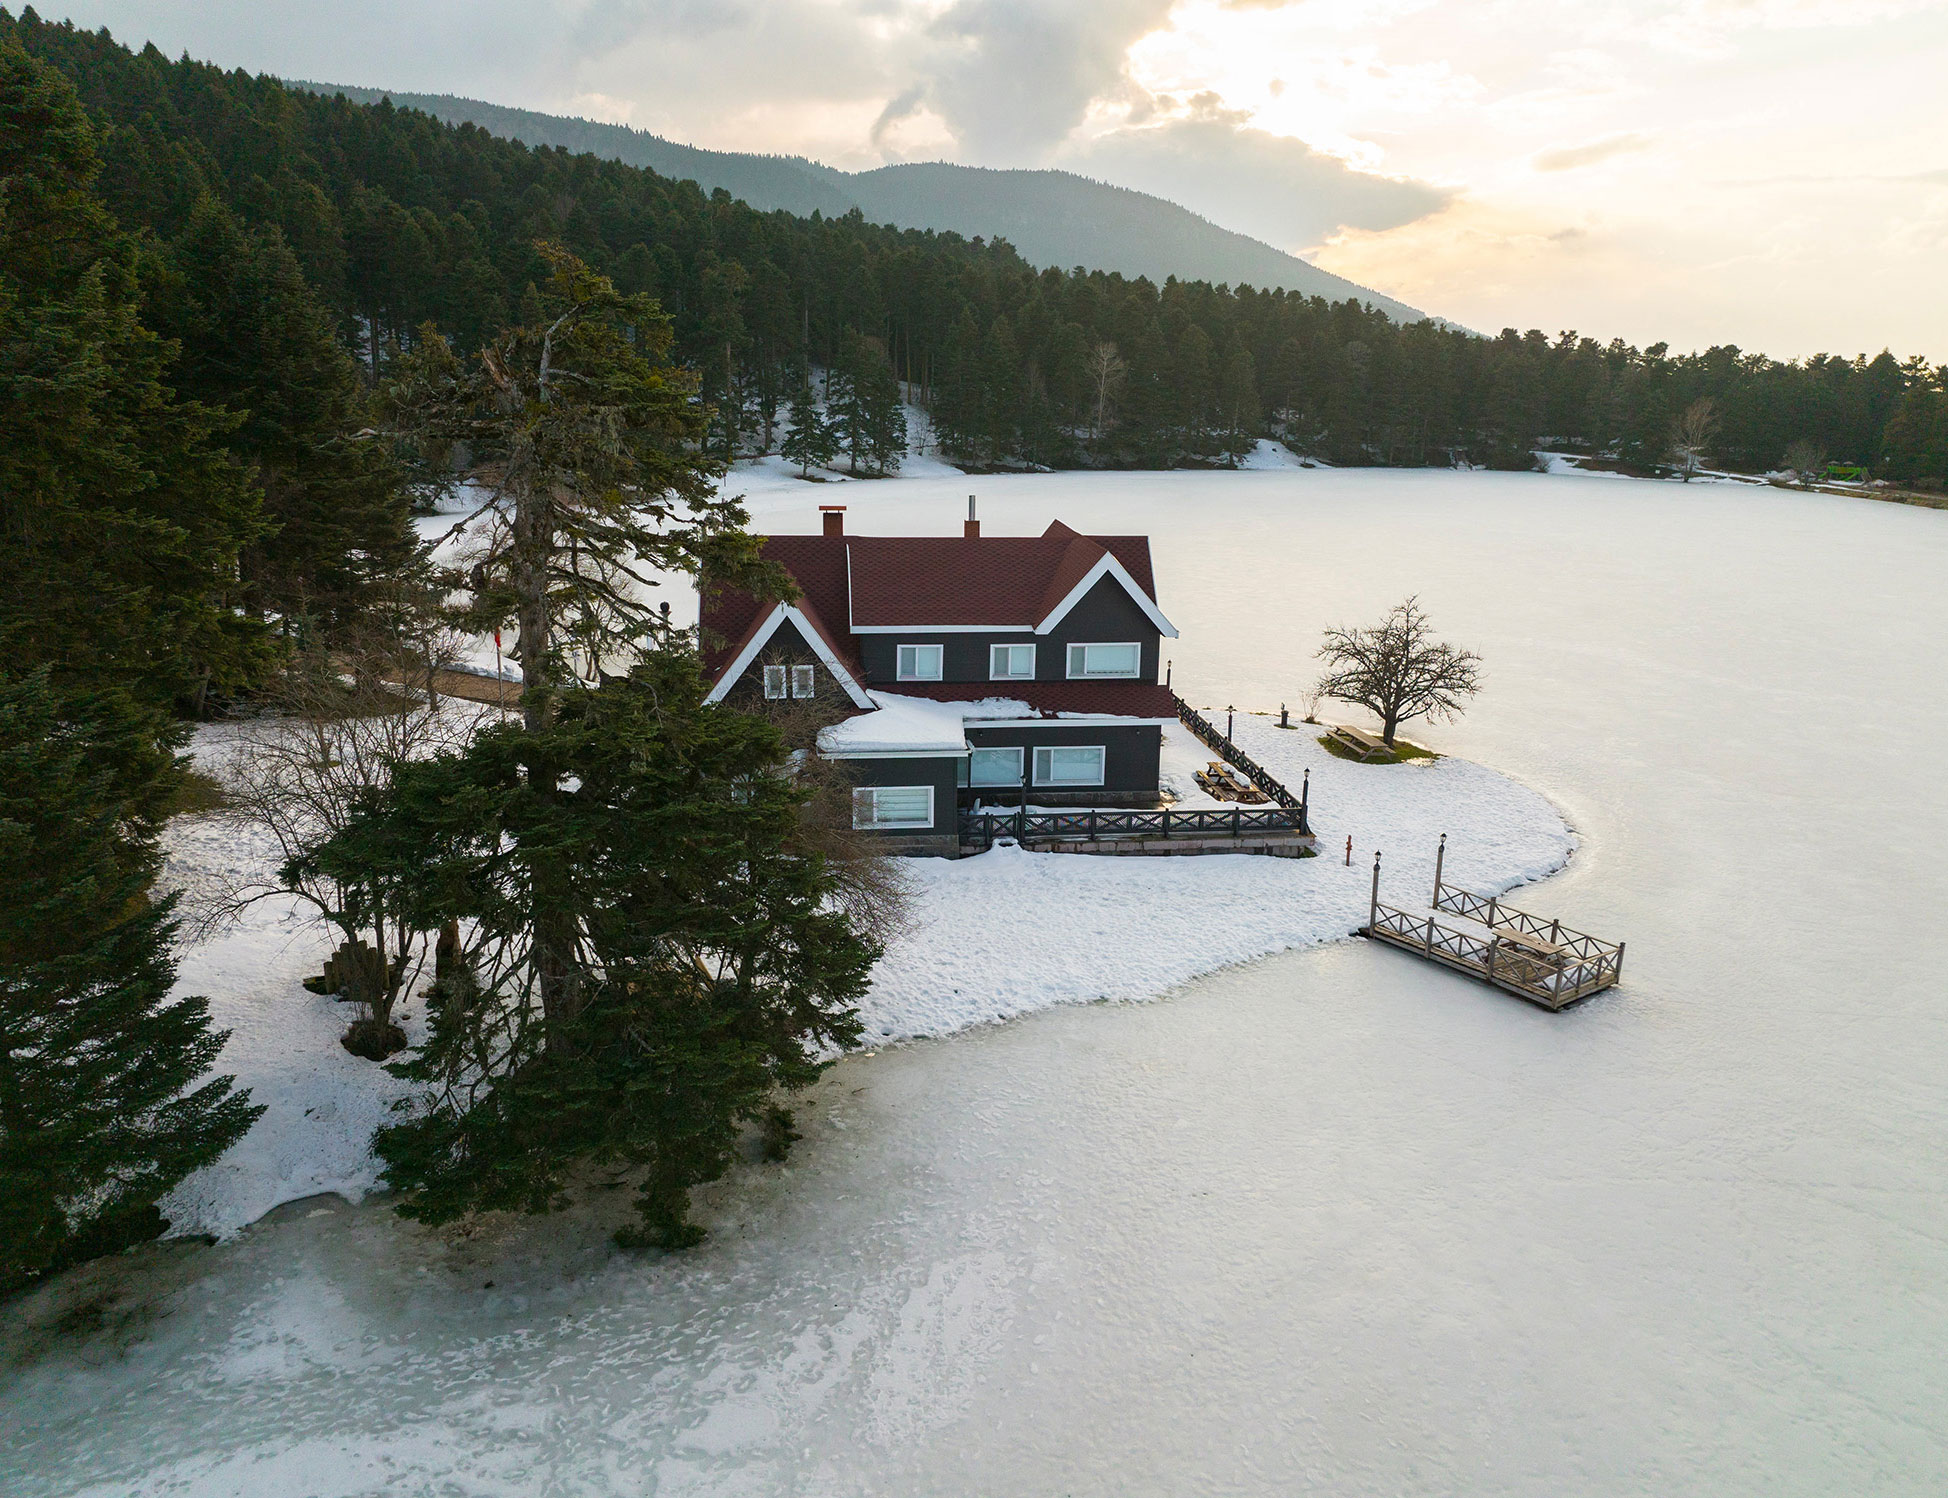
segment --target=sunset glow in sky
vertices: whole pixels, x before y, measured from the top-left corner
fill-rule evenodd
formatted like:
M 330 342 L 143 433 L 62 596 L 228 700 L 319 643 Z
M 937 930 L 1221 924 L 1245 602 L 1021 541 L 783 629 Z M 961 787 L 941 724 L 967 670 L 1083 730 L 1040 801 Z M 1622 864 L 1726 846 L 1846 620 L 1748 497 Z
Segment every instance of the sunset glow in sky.
M 1062 166 L 1164 196 L 1423 308 L 1489 332 L 1510 324 L 1689 347 L 1728 342 L 1781 355 L 1893 350 L 1948 360 L 1948 0 L 889 0 L 339 0 L 56 0 L 41 11 L 228 65 L 334 82 L 453 94 L 622 122 L 708 147 L 802 154 L 848 169 L 936 157 L 994 166 Z

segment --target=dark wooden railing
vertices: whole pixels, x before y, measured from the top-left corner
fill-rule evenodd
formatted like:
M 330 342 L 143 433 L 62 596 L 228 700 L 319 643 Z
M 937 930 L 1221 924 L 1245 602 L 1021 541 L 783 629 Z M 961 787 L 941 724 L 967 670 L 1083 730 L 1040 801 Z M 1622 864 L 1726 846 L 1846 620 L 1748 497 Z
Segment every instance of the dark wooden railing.
M 1309 834 L 1309 773 L 1299 796 L 1295 796 L 1281 783 L 1173 691 L 1172 695 L 1181 721 L 1203 742 L 1240 771 L 1256 786 L 1280 807 L 1297 814 L 1296 830 Z
M 1079 809 L 1072 811 L 993 810 L 960 814 L 961 842 L 992 846 L 997 837 L 1011 837 L 1019 841 L 1094 841 L 1106 837 L 1161 838 L 1303 831 L 1303 808 L 1252 811 L 1240 807 L 1227 810 L 1119 810 Z

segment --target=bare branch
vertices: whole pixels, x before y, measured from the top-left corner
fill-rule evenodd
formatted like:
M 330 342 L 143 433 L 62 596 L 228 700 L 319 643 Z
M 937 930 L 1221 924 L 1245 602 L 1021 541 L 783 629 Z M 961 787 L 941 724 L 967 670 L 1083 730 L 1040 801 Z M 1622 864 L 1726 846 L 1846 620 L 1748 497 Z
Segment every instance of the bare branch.
M 1315 694 L 1365 707 L 1382 720 L 1384 741 L 1391 747 L 1399 724 L 1421 716 L 1438 721 L 1458 717 L 1480 686 L 1479 655 L 1433 639 L 1429 623 L 1415 596 L 1407 598 L 1374 628 L 1328 628 L 1318 657 L 1332 668 L 1316 683 Z

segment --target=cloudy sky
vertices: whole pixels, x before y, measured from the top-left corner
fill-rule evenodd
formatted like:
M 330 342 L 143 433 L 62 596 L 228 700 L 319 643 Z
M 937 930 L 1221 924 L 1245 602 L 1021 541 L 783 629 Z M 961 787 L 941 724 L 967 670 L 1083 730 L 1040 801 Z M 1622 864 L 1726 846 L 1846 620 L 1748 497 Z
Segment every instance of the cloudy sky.
M 1162 195 L 1414 304 L 1488 331 L 1512 324 L 1692 347 L 1725 341 L 1782 355 L 1892 349 L 1948 361 L 1948 0 L 359 0 L 42 0 L 41 12 L 229 65 L 327 81 L 446 93 L 617 121 L 711 148 L 797 153 L 850 169 L 938 157 L 989 166 L 1061 166 Z

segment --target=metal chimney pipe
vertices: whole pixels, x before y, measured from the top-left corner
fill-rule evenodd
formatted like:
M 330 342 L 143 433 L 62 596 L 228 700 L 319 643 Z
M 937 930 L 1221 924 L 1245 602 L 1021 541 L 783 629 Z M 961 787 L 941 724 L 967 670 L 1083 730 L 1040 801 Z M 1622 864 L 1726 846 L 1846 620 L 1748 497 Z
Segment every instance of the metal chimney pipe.
M 968 499 L 968 511 L 963 533 L 964 538 L 977 539 L 980 535 L 980 527 L 976 512 L 976 496 L 969 494 Z

